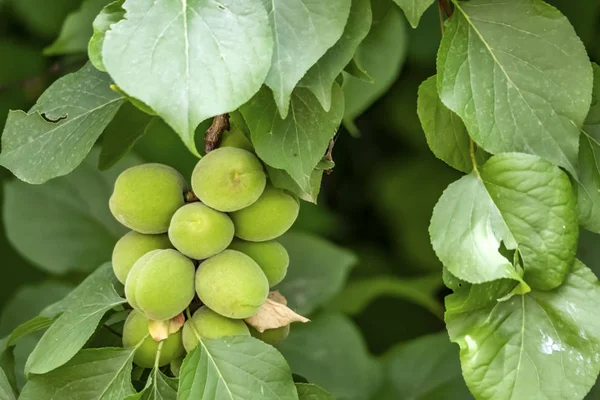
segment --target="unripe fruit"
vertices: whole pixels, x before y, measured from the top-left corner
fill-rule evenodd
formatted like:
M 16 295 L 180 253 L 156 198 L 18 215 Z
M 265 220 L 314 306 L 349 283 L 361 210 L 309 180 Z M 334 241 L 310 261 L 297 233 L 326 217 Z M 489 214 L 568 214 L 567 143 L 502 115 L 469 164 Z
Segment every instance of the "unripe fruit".
M 149 252 L 155 250 L 173 248 L 167 235 L 147 235 L 132 231 L 122 237 L 115 245 L 112 256 L 112 262 L 113 270 L 116 276 L 121 283 L 125 283 L 129 272 L 137 260 Z
M 257 263 L 248 256 L 235 250 L 226 250 L 203 262 L 199 267 L 196 273 L 196 291 L 201 301 L 212 310 L 228 318 L 241 319 L 247 318 L 255 314 L 266 300 L 269 290 L 269 284 L 265 275 Z
M 250 141 L 244 134 L 241 130 L 233 126 L 230 131 L 225 131 L 222 136 L 220 144 L 220 147 L 233 147 L 245 150 L 250 152 L 254 152 L 254 148 Z
M 286 325 L 286 326 L 274 329 L 268 329 L 261 333 L 252 327 L 250 327 L 250 332 L 252 336 L 264 342 L 273 346 L 276 346 L 282 343 L 289 335 L 290 329 L 290 325 Z
M 169 237 L 175 248 L 188 257 L 198 260 L 205 259 L 219 253 L 228 247 L 234 236 L 234 227 L 233 223 L 227 214 L 214 210 L 203 204 L 196 202 L 184 206 L 177 211 L 173 217 L 169 229 Z
M 287 192 L 269 185 L 266 188 L 261 196 L 255 203 L 241 210 L 231 213 L 230 216 L 234 223 L 236 236 L 244 240 L 257 242 L 261 241 L 265 241 L 277 238 L 287 231 L 294 224 L 299 212 L 299 204 L 297 199 Z
M 114 190 L 109 202 L 111 211 L 115 218 L 124 225 L 137 232 L 148 234 L 158 234 L 167 232 L 172 215 L 184 204 L 184 193 L 186 186 L 184 179 L 175 169 L 161 164 L 145 164 L 126 169 L 116 180 Z
M 289 255 L 285 248 L 278 242 L 273 240 L 264 242 L 251 242 L 235 239 L 228 248 L 239 251 L 249 256 L 258 264 L 265 274 L 269 282 L 269 286 L 273 287 L 282 281 L 286 275 L 289 264 Z
M 159 342 L 155 342 L 149 334 L 148 320 L 144 315 L 134 309 L 129 315 L 123 327 L 123 348 L 134 348 L 143 338 L 143 342 L 136 351 L 133 359 L 134 363 L 141 367 L 148 368 L 152 368 L 154 365 L 157 351 L 159 346 Z M 160 367 L 168 364 L 173 360 L 182 357 L 185 352 L 182 341 L 182 335 L 181 330 L 176 333 L 169 336 L 163 343 L 158 363 Z
M 228 212 L 239 210 L 252 204 L 261 196 L 266 184 L 266 176 L 260 161 L 254 154 L 241 149 L 230 147 L 223 147 L 210 152 L 199 161 L 192 175 L 192 185 L 194 193 L 205 204 L 219 211 Z
M 196 311 L 190 320 L 186 321 L 183 330 L 182 338 L 184 347 L 189 354 L 198 344 L 198 334 L 201 338 L 210 339 L 215 339 L 226 336 L 246 335 L 250 335 L 249 329 L 243 321 L 227 318 L 213 311 L 204 305 Z
M 193 262 L 175 250 L 156 250 L 146 254 L 135 263 L 127 278 L 125 286 L 125 293 L 128 301 L 131 306 L 145 314 L 147 318 L 154 320 L 167 320 L 176 316 L 185 310 L 191 302 L 194 296 L 194 278 L 195 270 Z

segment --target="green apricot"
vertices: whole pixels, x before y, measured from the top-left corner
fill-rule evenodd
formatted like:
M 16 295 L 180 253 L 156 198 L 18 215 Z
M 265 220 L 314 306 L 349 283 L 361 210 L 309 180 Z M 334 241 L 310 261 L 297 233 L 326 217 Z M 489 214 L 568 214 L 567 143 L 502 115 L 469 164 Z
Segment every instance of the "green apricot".
M 196 311 L 190 320 L 186 321 L 183 330 L 182 338 L 184 347 L 189 354 L 198 344 L 198 339 L 197 335 L 202 338 L 211 339 L 215 339 L 227 336 L 246 335 L 250 335 L 249 329 L 243 321 L 227 318 L 213 311 L 204 305 Z
M 252 336 L 264 342 L 273 346 L 276 346 L 280 344 L 289 336 L 290 330 L 290 325 L 286 325 L 286 326 L 274 329 L 268 329 L 261 333 L 252 327 L 250 327 L 250 332 Z
M 260 197 L 266 185 L 266 176 L 261 162 L 254 154 L 242 149 L 231 147 L 222 147 L 210 152 L 199 161 L 192 175 L 192 185 L 194 193 L 205 204 L 219 211 L 228 212 L 239 210 L 252 204 Z
M 239 251 L 251 257 L 261 268 L 265 274 L 269 282 L 270 287 L 273 287 L 282 281 L 286 275 L 289 264 L 289 256 L 287 250 L 278 242 L 273 240 L 264 242 L 251 242 L 235 239 L 228 248 Z
M 193 262 L 175 250 L 168 249 L 166 250 L 154 250 L 144 255 L 135 263 L 128 276 L 125 285 L 126 298 L 132 307 L 144 313 L 147 318 L 154 320 L 168 320 L 183 312 L 190 304 L 194 296 L 194 278 L 195 270 Z
M 238 251 L 228 249 L 204 261 L 197 270 L 195 281 L 197 294 L 201 301 L 212 310 L 228 318 L 239 319 L 247 318 L 255 314 L 266 300 L 269 290 L 269 283 L 264 273 L 255 261 L 248 256 Z
M 234 227 L 233 223 L 227 214 L 215 210 L 203 204 L 196 202 L 184 206 L 178 210 L 172 218 L 168 233 L 171 241 L 177 250 L 186 256 L 198 260 L 205 259 L 219 253 L 228 247 L 234 236 Z
M 175 169 L 161 164 L 145 164 L 130 168 L 120 174 L 115 183 L 114 190 L 109 202 L 110 209 L 115 218 L 122 224 L 135 231 L 147 234 L 158 234 L 167 232 L 172 215 L 184 204 L 184 193 L 186 186 L 184 179 Z
M 287 192 L 269 185 L 266 188 L 260 198 L 253 204 L 243 209 L 230 214 L 235 226 L 236 236 L 244 240 L 256 242 L 265 241 L 277 238 L 286 232 L 294 224 L 299 212 L 299 204 L 297 199 Z
M 168 249 L 173 247 L 167 235 L 163 234 L 159 235 L 146 235 L 134 231 L 130 231 L 117 242 L 114 248 L 112 256 L 112 262 L 113 270 L 116 276 L 121 283 L 125 283 L 128 274 L 136 261 L 144 255 L 151 251 L 159 249 Z
M 144 315 L 134 309 L 129 315 L 123 327 L 123 348 L 130 348 L 136 347 L 140 341 L 143 341 L 134 354 L 134 363 L 141 367 L 148 368 L 154 367 L 157 352 L 159 346 L 159 342 L 155 342 L 149 334 L 148 320 Z M 176 333 L 171 335 L 161 343 L 163 343 L 158 363 L 159 367 L 169 364 L 172 360 L 180 358 L 186 353 L 182 341 L 182 335 L 181 330 Z
M 248 138 L 244 134 L 241 130 L 235 127 L 232 127 L 231 130 L 224 132 L 221 138 L 220 147 L 233 147 L 245 150 L 250 152 L 254 152 L 254 148 L 252 144 Z

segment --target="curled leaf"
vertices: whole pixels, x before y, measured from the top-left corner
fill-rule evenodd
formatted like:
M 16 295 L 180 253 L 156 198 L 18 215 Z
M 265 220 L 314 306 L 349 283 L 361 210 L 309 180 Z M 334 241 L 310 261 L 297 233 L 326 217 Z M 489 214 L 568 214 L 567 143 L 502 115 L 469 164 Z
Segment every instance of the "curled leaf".
M 293 322 L 310 322 L 310 320 L 296 313 L 287 306 L 287 301 L 284 296 L 279 293 L 279 291 L 272 291 L 265 302 L 256 314 L 244 320 L 259 332 L 261 333 L 269 329 L 275 329 L 286 326 Z

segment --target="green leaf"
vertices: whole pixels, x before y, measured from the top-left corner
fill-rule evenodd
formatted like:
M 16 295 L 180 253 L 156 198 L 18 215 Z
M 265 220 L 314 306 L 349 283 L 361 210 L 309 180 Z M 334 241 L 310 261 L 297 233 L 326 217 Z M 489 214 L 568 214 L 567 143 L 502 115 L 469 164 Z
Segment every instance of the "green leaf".
M 434 209 L 430 227 L 431 241 L 438 257 L 453 275 L 468 282 L 479 283 L 503 278 L 520 279 L 512 263 L 499 252 L 501 241 L 508 250 L 517 250 L 522 258 L 525 271 L 524 279 L 531 287 L 548 290 L 556 287 L 564 281 L 574 261 L 578 236 L 578 224 L 576 212 L 576 201 L 567 175 L 556 166 L 535 156 L 518 153 L 506 153 L 492 157 L 480 170 L 462 178 L 448 187 Z
M 357 133 L 357 129 L 353 125 L 354 119 L 360 115 L 368 108 L 384 93 L 390 88 L 400 73 L 403 62 L 405 58 L 407 46 L 405 24 L 399 9 L 393 8 L 387 14 L 380 24 L 374 25 L 367 36 L 357 49 L 355 58 L 373 80 L 372 84 L 347 74 L 343 87 L 345 98 L 345 107 L 344 122 L 347 127 Z
M 385 377 L 383 394 L 378 399 L 383 400 L 409 399 L 414 400 L 467 400 L 472 398 L 462 376 L 459 360 L 458 347 L 450 341 L 446 332 L 424 336 L 406 343 L 402 343 L 386 353 L 383 360 Z
M 260 88 L 270 67 L 273 42 L 267 14 L 261 0 L 230 0 L 216 1 L 192 0 L 181 2 L 166 0 L 126 0 L 123 7 L 126 11 L 125 19 L 114 25 L 105 35 L 102 56 L 105 67 L 118 86 L 127 93 L 145 103 L 159 115 L 179 134 L 189 150 L 199 156 L 194 141 L 195 128 L 205 119 L 234 110 L 250 99 Z
M 125 0 L 117 0 L 105 6 L 93 21 L 93 34 L 88 44 L 88 55 L 91 63 L 100 71 L 106 71 L 102 57 L 102 51 L 106 33 L 112 26 L 114 24 L 122 20 L 125 15 L 125 11 L 123 7 Z
M 158 121 L 158 118 L 149 115 L 139 110 L 130 103 L 124 105 L 120 111 L 106 129 L 103 138 L 102 149 L 99 158 L 98 166 L 102 171 L 112 167 L 133 149 L 137 141 L 143 137 Z
M 316 64 L 337 41 L 341 38 L 348 20 L 351 7 L 351 0 L 310 1 L 306 0 L 261 0 L 269 15 L 269 19 L 273 32 L 274 45 L 272 63 L 265 82 L 268 87 L 272 89 L 276 105 L 281 117 L 285 119 L 288 115 L 289 105 L 294 89 L 298 83 L 311 67 Z
M 213 340 L 199 339 L 199 345 L 185 358 L 180 373 L 180 386 L 177 400 L 234 400 L 238 399 L 251 400 L 297 400 L 298 398 L 289 367 L 280 353 L 274 348 L 254 338 L 246 336 L 231 336 Z
M 3 339 L 0 343 L 0 368 L 4 373 L 10 386 L 11 386 L 13 393 L 18 393 L 17 377 L 15 373 L 15 364 L 14 347 L 7 347 L 6 344 L 7 340 Z
M 287 299 L 291 308 L 300 314 L 307 315 L 324 305 L 340 292 L 344 285 L 351 268 L 356 264 L 357 260 L 355 256 L 347 250 L 343 249 L 320 238 L 306 234 L 290 232 L 278 239 L 288 252 L 290 257 L 290 262 L 286 278 L 276 287 Z
M 326 152 L 329 142 L 336 132 L 342 119 L 344 107 L 344 101 L 342 93 L 338 85 L 334 83 L 333 90 L 333 102 L 330 111 L 325 112 L 315 97 L 308 89 L 298 88 L 293 92 L 290 105 L 291 112 L 285 119 L 281 119 L 272 96 L 265 87 L 249 102 L 240 109 L 251 132 L 251 139 L 257 154 L 265 163 L 274 168 L 286 171 L 295 181 L 302 190 L 308 193 L 312 192 L 311 185 L 311 175 Z
M 82 0 L 54 0 L 50 1 L 38 0 L 12 0 L 10 4 L 16 15 L 24 24 L 30 30 L 37 34 L 50 39 L 54 38 L 59 32 L 67 15 L 76 9 L 80 4 Z
M 525 295 L 516 295 L 505 301 L 495 300 L 509 293 L 511 286 L 501 281 L 480 285 L 467 285 L 446 299 L 446 321 L 451 340 L 459 344 L 463 375 L 473 395 L 478 399 L 508 400 L 513 399 L 582 399 L 594 383 L 600 369 L 600 360 L 597 355 L 600 351 L 600 286 L 594 274 L 580 262 L 576 261 L 568 279 L 559 287 L 551 291 L 533 291 Z
M 378 364 L 369 354 L 363 339 L 358 329 L 348 318 L 335 314 L 325 314 L 313 319 L 311 323 L 293 325 L 289 337 L 279 347 L 294 372 L 321 386 L 333 395 L 336 400 L 361 400 L 370 398 L 378 386 L 381 372 Z
M 98 324 L 106 312 L 116 306 L 127 302 L 116 293 L 114 286 L 116 280 L 112 274 L 112 268 L 110 264 L 106 264 L 85 280 L 81 285 L 88 289 L 86 295 L 71 298 L 71 302 L 66 310 L 45 333 L 27 361 L 25 368 L 26 374 L 44 374 L 61 366 L 70 360 L 84 345 L 96 329 Z
M 13 346 L 17 344 L 20 339 L 29 335 L 48 328 L 54 323 L 54 319 L 45 316 L 39 315 L 22 324 L 15 329 L 8 338 L 7 347 Z
M 593 64 L 594 76 L 594 80 L 593 101 L 584 125 L 580 139 L 579 158 L 578 203 L 578 212 L 580 224 L 586 229 L 600 234 L 600 66 Z
M 168 377 L 159 370 L 154 368 L 149 378 L 146 386 L 143 391 L 134 395 L 128 397 L 124 400 L 177 400 L 178 379 Z
M 568 21 L 559 11 L 539 0 L 511 0 L 505 3 L 486 0 L 474 0 L 467 2 L 455 2 L 455 11 L 446 28 L 438 54 L 438 91 L 444 104 L 460 116 L 472 138 L 485 150 L 493 154 L 501 152 L 520 152 L 537 155 L 576 174 L 579 132 L 590 105 L 592 84 L 592 69 L 584 47 Z
M 33 375 L 24 388 L 19 399 L 24 400 L 57 399 L 95 400 L 122 399 L 135 393 L 131 381 L 132 361 L 136 348 L 126 349 L 105 348 L 101 349 L 84 349 L 66 364 L 52 372 L 42 375 Z
M 443 284 L 438 272 L 434 274 L 419 278 L 405 278 L 401 279 L 393 276 L 381 276 L 352 281 L 347 285 L 328 307 L 350 315 L 357 315 L 361 313 L 376 299 L 382 297 L 395 297 L 403 299 L 416 304 L 426 309 L 439 317 L 443 317 L 443 308 L 436 297 L 438 291 Z
M 86 51 L 88 43 L 93 33 L 92 23 L 96 17 L 101 11 L 111 0 L 87 0 L 82 3 L 79 9 L 69 14 L 66 19 L 62 27 L 59 37 L 49 46 L 44 49 L 44 54 L 49 55 L 56 55 L 78 53 L 82 53 Z
M 394 0 L 395 3 L 403 10 L 406 17 L 410 24 L 413 28 L 417 28 L 421 17 L 426 10 L 433 4 L 435 0 Z
M 303 200 L 316 204 L 321 187 L 321 183 L 324 170 L 322 169 L 316 169 L 311 173 L 309 181 L 309 186 L 306 190 L 299 186 L 293 178 L 286 171 L 269 167 L 267 164 L 266 168 L 271 182 L 276 187 L 290 191 Z
M 469 173 L 473 168 L 469 152 L 469 136 L 462 120 L 442 103 L 438 96 L 435 75 L 422 83 L 418 91 L 418 99 L 417 112 L 430 149 L 435 155 L 438 158 L 457 170 Z
M 123 102 L 123 98 L 109 88 L 110 82 L 108 75 L 97 71 L 89 64 L 78 71 L 60 79 L 47 89 L 29 113 L 21 111 L 10 111 L 2 137 L 2 151 L 0 155 L 0 164 L 9 169 L 20 179 L 26 182 L 38 184 L 43 183 L 53 178 L 67 174 L 80 164 L 104 129 L 112 119 Z
M 299 400 L 336 400 L 333 396 L 319 386 L 313 384 L 303 383 L 296 383 L 296 387 L 298 394 Z
M 326 111 L 330 110 L 332 99 L 332 86 L 338 76 L 351 61 L 359 44 L 360 44 L 369 32 L 371 25 L 371 9 L 369 0 L 352 0 L 350 12 L 343 34 L 336 44 L 327 51 L 324 56 L 320 58 L 316 64 L 312 66 L 300 81 L 299 86 L 309 88 L 317 98 Z
M 15 393 L 14 393 L 11 385 L 4 371 L 0 368 L 0 399 L 5 400 L 16 400 Z
M 105 261 L 109 260 L 115 243 L 127 230 L 116 221 L 110 212 L 108 202 L 116 177 L 126 168 L 139 164 L 139 159 L 129 156 L 115 167 L 102 173 L 97 170 L 98 151 L 92 151 L 89 156 L 73 173 L 38 186 L 29 185 L 15 180 L 5 184 L 5 199 L 3 211 L 8 239 L 11 243 L 24 257 L 48 272 L 62 274 L 71 271 L 89 272 Z

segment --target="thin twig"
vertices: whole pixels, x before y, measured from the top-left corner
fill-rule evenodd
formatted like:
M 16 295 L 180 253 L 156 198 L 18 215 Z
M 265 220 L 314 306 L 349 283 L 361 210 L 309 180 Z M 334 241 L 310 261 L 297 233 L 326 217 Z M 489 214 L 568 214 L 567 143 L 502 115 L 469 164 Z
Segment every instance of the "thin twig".
M 325 159 L 328 161 L 333 162 L 333 149 L 335 145 L 336 141 L 335 137 L 330 140 L 327 152 L 326 151 Z M 328 175 L 329 175 L 333 173 L 333 169 L 328 169 L 324 172 Z
M 212 124 L 206 132 L 205 137 L 205 151 L 207 154 L 211 151 L 218 147 L 223 132 L 230 129 L 229 114 L 217 115 L 219 116 L 214 117 Z
M 440 6 L 444 11 L 447 17 L 451 17 L 453 12 L 453 11 L 450 5 L 447 0 L 438 0 L 438 3 Z

